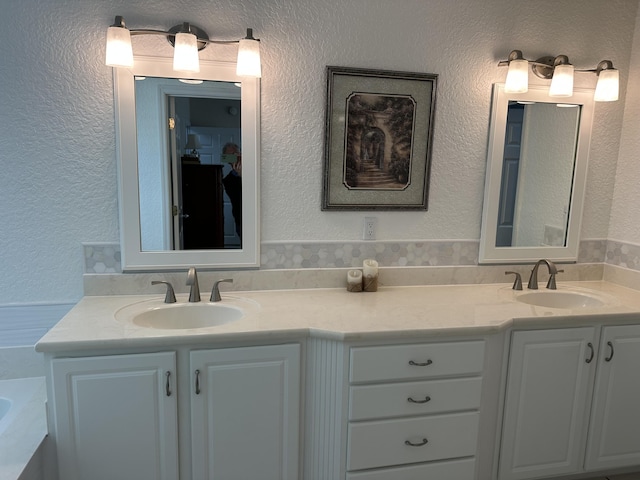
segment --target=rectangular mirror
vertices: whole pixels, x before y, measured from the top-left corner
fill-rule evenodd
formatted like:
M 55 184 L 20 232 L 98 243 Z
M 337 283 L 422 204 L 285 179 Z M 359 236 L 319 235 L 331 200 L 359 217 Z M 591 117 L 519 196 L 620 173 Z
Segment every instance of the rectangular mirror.
M 259 266 L 258 190 L 259 154 L 259 79 L 235 76 L 235 63 L 202 61 L 200 73 L 191 75 L 187 82 L 177 79 L 170 59 L 150 57 L 136 57 L 133 69 L 114 69 L 114 79 L 118 152 L 122 259 L 123 271 L 183 268 L 194 266 L 205 268 L 246 268 Z
M 547 88 L 531 86 L 525 94 L 506 94 L 502 84 L 495 84 L 493 95 L 479 261 L 481 263 L 515 263 L 532 262 L 545 257 L 557 261 L 573 261 L 577 259 L 593 113 L 593 90 L 575 90 L 573 96 L 560 99 L 549 97 Z

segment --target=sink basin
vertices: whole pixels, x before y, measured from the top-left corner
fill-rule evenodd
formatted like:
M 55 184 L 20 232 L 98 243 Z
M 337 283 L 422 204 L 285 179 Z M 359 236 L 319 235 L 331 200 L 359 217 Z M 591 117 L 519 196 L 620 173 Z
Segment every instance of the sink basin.
M 218 326 L 236 321 L 245 315 L 244 310 L 236 306 L 226 305 L 219 303 L 210 303 L 206 302 L 192 303 L 156 304 L 158 302 L 147 303 L 143 302 L 125 307 L 116 313 L 116 319 L 126 322 L 131 322 L 138 326 L 156 329 L 184 329 L 205 328 Z
M 524 293 L 516 297 L 517 301 L 531 305 L 543 307 L 554 308 L 574 309 L 579 308 L 590 308 L 603 306 L 605 302 L 594 296 L 582 292 L 556 291 L 547 290 L 545 291 L 540 291 Z

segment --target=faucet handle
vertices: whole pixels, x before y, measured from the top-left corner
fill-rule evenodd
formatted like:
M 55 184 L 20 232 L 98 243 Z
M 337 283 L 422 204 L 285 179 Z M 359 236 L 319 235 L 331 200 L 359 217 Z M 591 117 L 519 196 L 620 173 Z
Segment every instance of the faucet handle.
M 562 273 L 564 272 L 563 268 L 562 270 L 556 270 L 556 272 L 555 273 L 551 273 L 548 281 L 546 287 L 548 289 L 555 290 L 557 289 L 556 282 L 556 278 L 555 278 L 557 273 Z
M 223 282 L 229 283 L 233 283 L 233 279 L 229 278 L 228 279 L 224 279 L 218 280 L 214 282 L 210 299 L 211 302 L 217 302 L 221 301 L 221 298 L 219 288 L 219 284 Z
M 512 288 L 514 290 L 522 290 L 522 281 L 520 273 L 513 271 L 506 271 L 505 274 L 506 275 L 512 274 L 515 275 L 514 282 Z
M 166 285 L 166 293 L 164 301 L 164 303 L 176 303 L 176 299 L 175 295 L 174 290 L 170 282 L 164 281 L 152 281 L 151 284 L 153 285 L 162 284 Z

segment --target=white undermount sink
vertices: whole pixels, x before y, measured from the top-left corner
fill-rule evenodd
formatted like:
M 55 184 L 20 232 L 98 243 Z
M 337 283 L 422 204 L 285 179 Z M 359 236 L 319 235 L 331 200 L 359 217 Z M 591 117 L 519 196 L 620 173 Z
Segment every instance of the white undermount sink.
M 130 322 L 138 326 L 156 329 L 189 329 L 214 327 L 237 321 L 245 315 L 244 309 L 234 305 L 226 305 L 221 302 L 212 303 L 203 301 L 195 303 L 181 302 L 169 304 L 155 302 L 142 302 L 130 305 L 119 310 L 115 315 L 117 320 L 124 322 Z
M 605 302 L 599 298 L 589 294 L 581 292 L 550 290 L 544 290 L 524 293 L 515 297 L 517 301 L 531 305 L 550 308 L 574 309 L 579 308 L 590 308 L 603 306 Z

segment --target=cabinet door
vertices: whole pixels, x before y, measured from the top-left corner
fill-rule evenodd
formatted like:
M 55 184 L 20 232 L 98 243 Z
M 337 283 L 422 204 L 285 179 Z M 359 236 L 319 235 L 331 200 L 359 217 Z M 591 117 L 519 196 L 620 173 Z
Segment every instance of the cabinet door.
M 151 480 L 170 480 L 178 478 L 177 442 L 177 405 L 172 376 L 175 371 L 175 353 L 155 353 L 151 354 L 125 355 L 83 358 L 54 359 L 51 364 L 53 385 L 55 428 L 55 439 L 58 458 L 60 478 L 66 480 L 107 480 L 122 479 Z
M 640 363 L 640 325 L 604 327 L 601 341 L 598 370 L 596 378 L 594 398 L 586 461 L 586 469 L 593 470 L 636 465 L 640 465 L 640 377 L 638 370 Z
M 256 479 L 267 480 L 295 480 L 298 475 L 300 360 L 300 345 L 286 345 L 198 351 L 191 352 L 191 366 L 194 377 L 191 407 L 193 479 L 238 480 Z
M 581 468 L 586 437 L 587 421 L 587 407 L 591 392 L 592 366 L 596 365 L 594 346 L 595 328 L 588 327 L 565 329 L 515 332 L 512 336 L 506 391 L 499 469 L 500 480 L 533 478 L 573 473 Z

